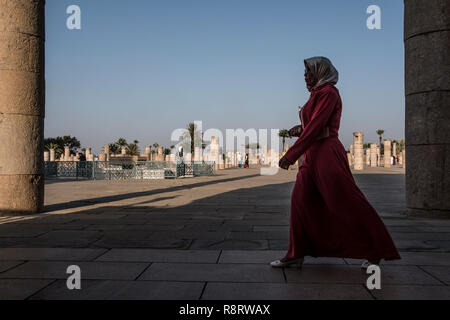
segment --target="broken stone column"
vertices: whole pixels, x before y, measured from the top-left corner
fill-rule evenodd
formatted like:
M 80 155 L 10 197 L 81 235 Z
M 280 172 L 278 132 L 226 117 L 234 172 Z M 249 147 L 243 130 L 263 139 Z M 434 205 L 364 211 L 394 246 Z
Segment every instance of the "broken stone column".
M 219 168 L 219 150 L 220 146 L 219 143 L 218 138 L 214 137 L 211 137 L 210 144 L 210 157 L 209 161 L 211 161 L 215 162 L 216 168 L 217 171 Z
M 406 168 L 406 161 L 405 157 L 406 159 L 406 153 L 404 149 L 402 152 L 402 168 Z
M 92 161 L 88 159 L 92 158 L 91 157 L 91 148 L 85 148 L 85 156 L 87 161 Z
M 102 153 L 103 154 L 99 154 L 98 157 L 100 162 L 102 162 L 106 161 L 106 154 Z
M 405 0 L 405 85 L 406 105 L 405 112 L 406 152 L 408 159 L 408 164 L 406 168 L 406 195 L 407 213 L 413 215 L 444 217 L 450 217 L 450 172 L 449 168 L 450 158 L 450 29 L 450 0 Z
M 127 147 L 123 146 L 121 148 L 121 154 L 122 156 L 126 156 L 126 148 Z
M 381 154 L 381 150 L 380 146 L 377 146 L 377 166 L 380 167 L 381 167 L 382 161 Z
M 104 148 L 104 152 L 106 160 L 106 161 L 110 161 L 110 149 L 109 145 L 105 145 Z
M 377 151 L 377 144 L 375 143 L 371 143 L 370 146 L 370 166 L 373 167 L 377 167 L 377 158 L 378 160 Z
M 44 1 L 22 1 L 0 0 L 0 135 L 1 139 L 0 148 L 0 212 L 13 213 L 35 213 L 43 210 L 44 191 L 43 134 L 44 126 L 45 91 L 44 64 L 45 57 L 44 42 L 45 33 L 44 28 Z
M 157 152 L 158 152 L 157 155 L 157 161 L 164 161 L 163 151 L 163 147 L 158 147 Z
M 365 163 L 367 167 L 370 167 L 371 155 L 371 149 L 369 148 L 366 149 L 365 159 Z
M 49 152 L 48 151 L 44 151 L 44 162 L 48 162 L 50 157 Z
M 391 140 L 386 139 L 385 141 L 384 139 L 384 167 L 386 168 L 390 168 L 391 166 Z
M 64 149 L 64 161 L 70 161 L 70 148 L 67 146 L 65 146 Z
M 350 168 L 352 167 L 352 156 L 350 152 L 347 152 L 348 163 Z
M 49 153 L 50 155 L 50 161 L 53 162 L 55 161 L 55 151 L 54 149 L 50 149 Z
M 353 132 L 354 141 L 353 145 L 354 157 L 354 169 L 359 171 L 364 169 L 364 159 L 363 138 L 363 132 L 355 132 L 354 134 Z
M 193 161 L 197 161 L 197 162 L 201 161 L 201 158 L 200 153 L 201 155 L 200 149 L 201 151 L 200 147 L 194 147 L 194 157 Z
M 352 143 L 350 146 L 349 152 L 350 150 L 350 167 L 353 167 L 354 165 L 354 146 Z

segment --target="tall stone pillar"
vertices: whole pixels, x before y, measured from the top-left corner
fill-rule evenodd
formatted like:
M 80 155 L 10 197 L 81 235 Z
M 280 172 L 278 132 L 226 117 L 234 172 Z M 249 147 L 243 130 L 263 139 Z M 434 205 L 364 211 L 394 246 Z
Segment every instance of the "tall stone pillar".
M 354 132 L 353 135 L 354 141 L 353 145 L 354 157 L 354 169 L 357 170 L 363 170 L 364 168 L 364 157 L 363 140 L 363 136 L 364 136 L 363 132 Z
M 391 166 L 391 140 L 386 139 L 385 141 L 384 139 L 384 167 L 386 168 L 390 168 Z
M 370 146 L 370 166 L 373 167 L 377 167 L 377 161 L 378 157 L 377 156 L 377 144 L 375 143 L 371 143 Z
M 49 154 L 50 158 L 50 161 L 53 162 L 55 161 L 55 151 L 54 149 L 50 149 L 49 153 L 50 155 Z
M 450 156 L 450 0 L 405 0 L 405 84 L 406 106 L 405 110 L 406 154 L 403 158 L 403 166 L 407 156 L 408 164 L 406 168 L 406 197 L 407 213 L 413 215 L 444 217 L 450 217 L 450 172 L 449 168 Z
M 23 1 L 0 0 L 0 135 L 1 139 L 0 148 L 0 212 L 11 213 L 34 213 L 42 211 L 44 198 L 43 135 L 44 127 L 45 90 L 44 67 L 45 53 L 44 46 L 45 26 L 44 12 L 45 0 Z
M 50 158 L 50 156 L 49 151 L 44 151 L 44 162 L 48 162 Z

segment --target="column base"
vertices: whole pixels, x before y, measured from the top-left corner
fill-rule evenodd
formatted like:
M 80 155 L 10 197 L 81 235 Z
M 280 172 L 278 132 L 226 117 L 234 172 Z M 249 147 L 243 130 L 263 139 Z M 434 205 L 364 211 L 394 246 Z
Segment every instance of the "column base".
M 44 205 L 44 176 L 40 174 L 34 175 L 0 175 L 0 214 L 17 214 L 22 215 L 39 213 L 43 211 Z

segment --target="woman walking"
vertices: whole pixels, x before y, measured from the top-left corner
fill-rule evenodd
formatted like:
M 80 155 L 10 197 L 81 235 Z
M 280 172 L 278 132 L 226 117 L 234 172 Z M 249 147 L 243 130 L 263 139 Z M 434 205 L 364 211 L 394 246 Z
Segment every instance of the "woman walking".
M 282 267 L 292 264 L 302 264 L 305 256 L 366 259 L 362 267 L 364 268 L 371 264 L 379 264 L 381 259 L 390 260 L 401 258 L 382 220 L 355 183 L 349 167 L 346 152 L 338 137 L 342 107 L 339 92 L 335 85 L 338 81 L 338 73 L 328 58 L 322 57 L 315 57 L 305 60 L 305 80 L 311 95 L 308 101 L 299 112 L 301 123 L 290 130 L 290 135 L 300 137 L 279 162 L 280 168 L 287 169 L 304 154 L 305 158 L 300 167 L 291 198 L 289 249 L 285 257 L 270 264 L 274 267 Z

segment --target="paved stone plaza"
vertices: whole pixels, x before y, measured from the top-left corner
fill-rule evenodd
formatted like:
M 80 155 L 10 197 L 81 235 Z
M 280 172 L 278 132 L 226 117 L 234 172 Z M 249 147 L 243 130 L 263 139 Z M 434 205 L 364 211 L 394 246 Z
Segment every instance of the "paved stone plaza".
M 381 290 L 369 291 L 365 286 L 367 275 L 360 270 L 361 261 L 331 258 L 308 258 L 303 268 L 272 269 L 267 263 L 283 256 L 288 245 L 289 227 L 288 213 L 290 193 L 297 170 L 279 172 L 277 176 L 259 176 L 259 169 L 232 169 L 219 171 L 217 176 L 172 180 L 134 181 L 85 181 L 51 180 L 46 182 L 46 213 L 32 216 L 0 217 L 0 299 L 394 299 L 413 298 L 450 299 L 450 220 L 432 220 L 404 217 L 404 168 L 369 168 L 355 176 L 359 186 L 382 216 L 401 252 L 402 261 L 383 263 Z M 81 267 L 82 289 L 69 291 L 66 286 L 66 267 L 74 264 Z

